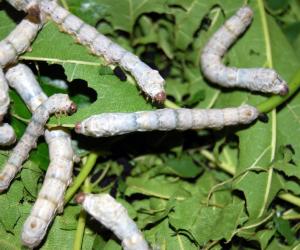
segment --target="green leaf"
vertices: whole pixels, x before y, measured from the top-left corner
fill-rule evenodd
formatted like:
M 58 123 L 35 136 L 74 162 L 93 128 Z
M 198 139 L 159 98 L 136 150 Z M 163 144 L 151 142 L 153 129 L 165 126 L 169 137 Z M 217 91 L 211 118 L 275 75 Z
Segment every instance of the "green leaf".
M 174 174 L 180 176 L 184 178 L 193 178 L 197 176 L 202 170 L 202 168 L 196 165 L 191 156 L 185 154 L 180 157 L 172 158 L 167 158 L 165 161 L 165 167 L 170 168 L 171 172 L 174 172 Z
M 175 211 L 169 214 L 170 222 L 176 229 L 181 231 L 184 230 L 193 236 L 200 245 L 206 244 L 209 240 L 219 240 L 223 238 L 229 240 L 232 238 L 237 227 L 241 223 L 240 218 L 242 214 L 244 206 L 243 202 L 239 202 L 231 204 L 222 208 L 214 207 L 207 207 L 202 205 L 197 198 L 191 198 L 186 200 L 179 203 L 174 210 Z
M 136 0 L 124 0 L 120 1 L 116 0 L 97 0 L 99 6 L 105 8 L 110 14 L 106 19 L 111 23 L 112 23 L 115 29 L 118 29 L 132 33 L 133 27 L 136 21 L 140 15 L 147 13 L 153 12 L 158 13 L 162 13 L 166 11 L 166 4 L 167 0 L 146 0 L 142 1 Z
M 236 181 L 234 185 L 235 189 L 241 190 L 244 194 L 247 202 L 247 209 L 250 218 L 258 218 L 263 216 L 267 211 L 270 204 L 279 191 L 283 188 L 283 186 L 276 172 L 275 173 L 272 167 L 267 172 L 263 172 L 257 173 L 250 171 L 248 171 L 244 174 Z
M 131 177 L 126 180 L 127 186 L 125 193 L 128 196 L 137 193 L 160 198 L 165 199 L 169 199 L 172 197 L 181 200 L 185 199 L 190 196 L 190 193 L 186 190 L 185 189 L 180 187 L 176 182 L 169 182 L 165 180 L 162 178 L 148 179 L 144 179 L 140 177 L 138 178 L 133 178 Z

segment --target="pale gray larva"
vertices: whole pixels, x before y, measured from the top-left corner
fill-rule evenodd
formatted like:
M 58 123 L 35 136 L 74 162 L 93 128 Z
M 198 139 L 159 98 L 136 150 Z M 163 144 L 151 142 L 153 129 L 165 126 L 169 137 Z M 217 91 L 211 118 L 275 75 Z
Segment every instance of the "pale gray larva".
M 0 42 L 0 65 L 2 68 L 8 65 L 16 62 L 19 55 L 25 52 L 29 47 L 31 43 L 42 26 L 42 24 L 38 24 L 31 21 L 27 19 L 23 19 L 17 26 L 5 39 Z
M 57 212 L 62 212 L 64 194 L 67 187 L 71 182 L 72 177 L 73 161 L 74 153 L 72 149 L 70 135 L 62 129 L 57 129 L 53 130 L 45 130 L 45 138 L 49 148 L 50 164 L 48 168 L 42 188 L 28 218 L 25 222 L 22 233 L 22 241 L 24 245 L 32 248 L 40 244 L 46 233 L 49 225 Z M 25 64 L 19 64 L 7 70 L 6 77 L 11 87 L 15 88 L 31 111 L 34 112 L 38 106 L 48 99 L 47 97 L 41 89 L 32 72 Z
M 6 123 L 2 123 L 4 117 L 8 109 L 9 104 L 10 102 L 8 94 L 8 89 L 7 82 L 5 78 L 4 74 L 1 68 L 0 69 L 0 125 L 0 145 L 3 146 L 11 145 L 12 144 L 16 141 L 16 137 L 15 133 L 13 129 L 10 125 Z
M 94 55 L 102 56 L 109 62 L 117 63 L 127 71 L 128 71 L 133 75 L 141 89 L 154 100 L 162 103 L 166 99 L 164 88 L 165 81 L 160 75 L 158 71 L 151 69 L 148 65 L 144 63 L 135 55 L 119 46 L 103 35 L 98 32 L 95 28 L 85 23 L 80 19 L 61 7 L 55 2 L 45 0 L 41 2 L 40 9 L 50 16 L 53 21 L 60 25 L 63 30 L 68 33 L 75 36 L 78 42 L 89 47 Z
M 222 27 L 213 35 L 204 48 L 202 52 L 201 59 L 202 70 L 205 76 L 211 81 L 225 87 L 240 87 L 255 91 L 284 95 L 288 93 L 288 87 L 286 83 L 273 69 L 261 68 L 256 68 L 242 69 L 231 67 L 226 67 L 222 62 L 222 58 L 228 49 L 241 34 L 242 34 L 252 21 L 253 13 L 250 7 L 246 6 L 239 9 L 236 14 L 226 21 Z
M 48 99 L 46 95 L 42 90 L 35 78 L 35 77 L 30 68 L 23 64 L 20 63 L 8 69 L 5 76 L 9 83 L 10 87 L 14 88 L 21 97 L 31 112 L 34 112 L 42 103 Z
M 108 194 L 87 194 L 81 193 L 76 196 L 76 201 L 82 205 L 83 209 L 87 211 L 91 215 L 102 224 L 109 229 L 122 241 L 122 245 L 125 250 L 148 250 L 150 249 L 141 232 L 135 223 L 128 215 L 126 208 L 124 207 Z
M 160 131 L 175 130 L 199 129 L 208 128 L 219 128 L 232 125 L 241 124 L 249 124 L 258 117 L 259 113 L 256 108 L 248 105 L 243 105 L 237 108 L 213 109 L 161 109 L 153 111 L 143 111 L 131 113 L 105 113 L 92 116 L 75 125 L 75 130 L 76 132 L 84 135 L 96 137 L 102 137 L 118 135 L 138 131 L 143 131 L 162 130 Z
M 71 145 L 70 135 L 62 130 L 58 130 L 50 131 L 46 130 L 45 137 L 49 147 L 50 163 L 41 190 L 28 218 L 26 220 L 24 224 L 21 237 L 22 239 L 22 243 L 27 246 L 32 248 L 38 246 L 43 239 L 51 222 L 54 218 L 57 212 L 62 212 L 64 203 L 64 195 L 67 188 L 71 182 L 73 166 L 73 151 Z
M 36 142 L 39 136 L 44 133 L 44 126 L 52 113 L 67 113 L 71 114 L 75 112 L 76 108 L 75 104 L 71 101 L 67 95 L 63 94 L 55 94 L 37 108 L 33 115 L 31 120 L 27 127 L 25 132 L 20 140 L 10 155 L 7 162 L 3 168 L 0 173 L 0 192 L 5 190 L 8 188 L 11 181 L 20 170 L 24 161 L 28 158 L 29 153 L 32 148 L 36 147 Z

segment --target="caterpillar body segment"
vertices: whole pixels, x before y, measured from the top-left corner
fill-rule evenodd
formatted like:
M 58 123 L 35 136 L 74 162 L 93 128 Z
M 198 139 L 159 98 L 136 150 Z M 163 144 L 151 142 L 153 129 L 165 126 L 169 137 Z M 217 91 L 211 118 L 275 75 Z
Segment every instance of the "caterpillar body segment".
M 6 123 L 2 124 L 5 115 L 7 112 L 9 105 L 10 101 L 8 93 L 8 86 L 3 72 L 1 68 L 0 69 L 0 125 L 0 145 L 3 146 L 7 146 L 12 144 L 16 141 L 16 137 L 15 133 L 13 129 L 10 125 Z
M 237 108 L 213 109 L 208 110 L 202 109 L 162 109 L 154 111 L 143 111 L 131 113 L 106 113 L 92 116 L 75 125 L 75 130 L 76 132 L 84 135 L 96 137 L 104 137 L 124 134 L 137 131 L 143 131 L 162 130 L 160 131 L 175 130 L 200 129 L 207 128 L 221 128 L 225 126 L 240 124 L 249 124 L 257 118 L 259 114 L 258 110 L 254 107 L 247 105 L 243 105 Z
M 43 91 L 36 80 L 34 75 L 29 67 L 20 63 L 8 69 L 5 76 L 8 81 L 9 85 L 16 90 L 23 100 L 31 112 L 35 111 L 39 105 L 48 99 L 48 98 Z
M 76 105 L 71 101 L 67 95 L 63 94 L 55 94 L 42 104 L 36 110 L 33 114 L 32 118 L 24 134 L 10 155 L 6 164 L 0 173 L 0 192 L 8 188 L 10 183 L 14 177 L 20 170 L 24 161 L 28 158 L 30 150 L 36 147 L 36 142 L 39 136 L 44 133 L 44 126 L 49 118 L 51 114 L 58 113 L 66 113 L 73 114 L 76 110 Z
M 115 43 L 108 38 L 101 34 L 93 27 L 85 23 L 80 19 L 61 7 L 56 2 L 43 0 L 40 5 L 41 10 L 50 16 L 51 19 L 59 25 L 63 31 L 76 37 L 77 42 L 89 47 L 92 53 L 98 56 L 102 56 L 110 63 L 117 63 L 127 71 L 128 71 L 133 75 L 141 89 L 154 100 L 158 102 L 164 102 L 166 97 L 164 87 L 165 82 L 157 70 L 154 70 L 140 60 L 139 58 Z
M 122 245 L 125 250 L 150 250 L 150 249 L 141 232 L 135 223 L 128 215 L 126 208 L 116 201 L 113 197 L 108 194 L 97 194 L 99 195 L 81 193 L 77 195 L 76 200 L 78 203 L 82 204 L 83 209 L 93 216 L 97 220 L 106 227 L 112 231 L 122 241 Z
M 52 222 L 56 214 L 62 212 L 63 209 L 64 195 L 66 188 L 70 185 L 72 178 L 73 162 L 74 154 L 71 143 L 71 138 L 69 133 L 59 128 L 60 129 L 45 130 L 45 134 L 44 134 L 49 150 L 50 163 L 48 167 L 44 182 L 29 216 L 24 224 L 21 238 L 24 245 L 32 248 L 39 245 L 43 239 L 51 222 Z M 17 64 L 16 66 L 12 67 L 7 71 L 6 76 L 11 87 L 15 88 L 32 113 L 44 102 L 48 99 L 38 83 L 29 67 L 23 64 Z
M 36 201 L 29 215 L 24 224 L 21 237 L 23 245 L 33 248 L 39 245 L 43 239 L 51 222 L 52 222 L 56 214 L 63 212 L 64 195 L 67 188 L 70 184 L 72 179 L 73 161 L 74 154 L 71 145 L 70 135 L 59 128 L 58 130 L 45 130 L 45 137 L 49 148 L 50 162 L 43 184 Z
M 254 91 L 284 95 L 288 93 L 288 88 L 287 84 L 278 74 L 275 70 L 264 68 L 244 68 L 226 67 L 222 62 L 222 58 L 229 48 L 247 28 L 250 24 L 253 16 L 253 12 L 250 7 L 246 6 L 239 9 L 236 14 L 227 20 L 224 24 L 210 39 L 204 48 L 201 55 L 201 64 L 203 73 L 207 79 L 214 83 L 218 84 L 224 87 L 236 87 L 245 88 Z
M 38 5 L 36 4 L 40 1 L 38 0 L 8 0 L 6 1 L 16 9 L 20 11 L 24 11 L 26 12 L 33 6 Z
M 25 52 L 30 46 L 36 35 L 42 26 L 42 23 L 34 23 L 27 19 L 23 19 L 9 35 L 5 39 L 0 42 L 0 66 L 3 68 L 8 65 L 15 63 L 17 60 L 19 55 Z

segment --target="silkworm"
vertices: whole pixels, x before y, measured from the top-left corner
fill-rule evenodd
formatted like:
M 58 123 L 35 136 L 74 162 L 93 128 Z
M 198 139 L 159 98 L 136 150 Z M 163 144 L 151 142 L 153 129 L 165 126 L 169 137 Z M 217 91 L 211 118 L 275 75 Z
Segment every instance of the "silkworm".
M 31 112 L 35 111 L 39 105 L 48 99 L 48 98 L 39 85 L 35 78 L 35 77 L 30 68 L 23 64 L 20 63 L 8 69 L 5 76 L 8 81 L 9 85 L 16 90 L 23 100 Z
M 71 144 L 70 134 L 61 129 L 56 129 L 54 130 L 45 130 L 45 138 L 49 148 L 50 164 L 48 168 L 42 188 L 28 218 L 25 222 L 22 233 L 22 241 L 24 245 L 32 248 L 39 245 L 45 235 L 50 224 L 54 218 L 57 212 L 62 212 L 63 208 L 63 200 L 65 191 L 71 182 L 72 178 L 73 161 L 74 153 Z M 36 80 L 34 74 L 27 65 L 19 64 L 7 70 L 6 77 L 10 86 L 16 89 L 16 90 L 24 101 L 29 109 L 33 112 L 48 98 L 43 91 Z
M 124 207 L 108 194 L 88 194 L 80 193 L 75 198 L 78 204 L 82 204 L 83 209 L 93 216 L 97 220 L 106 227 L 112 231 L 122 241 L 122 245 L 125 250 L 146 250 L 150 249 L 141 232 L 137 226 L 134 222 L 128 215 L 126 208 Z
M 16 62 L 19 55 L 25 52 L 30 46 L 36 35 L 42 26 L 41 22 L 39 24 L 32 22 L 27 19 L 23 19 L 17 26 L 5 39 L 0 42 L 0 66 L 3 68 L 8 65 Z
M 70 135 L 62 130 L 57 130 L 51 131 L 45 130 L 45 137 L 49 147 L 50 163 L 41 190 L 28 218 L 26 220 L 24 224 L 21 237 L 23 244 L 31 248 L 38 246 L 43 239 L 51 222 L 54 218 L 57 212 L 62 212 L 64 203 L 64 194 L 72 179 L 73 159 L 74 154 L 71 145 Z
M 108 38 L 100 33 L 93 27 L 85 23 L 80 19 L 61 7 L 55 2 L 45 0 L 40 3 L 41 10 L 48 14 L 53 21 L 59 25 L 66 32 L 76 37 L 77 42 L 89 47 L 92 53 L 98 56 L 103 56 L 109 63 L 118 63 L 123 68 L 131 73 L 137 81 L 137 83 L 142 90 L 153 99 L 158 102 L 164 102 L 166 97 L 164 89 L 164 80 L 160 75 L 158 71 L 154 70 L 144 63 L 136 56 L 113 42 Z
M 205 77 L 212 82 L 220 85 L 224 87 L 240 87 L 255 91 L 284 95 L 288 93 L 288 87 L 285 81 L 279 76 L 275 70 L 264 68 L 244 68 L 226 67 L 222 62 L 222 58 L 228 49 L 245 30 L 250 25 L 253 16 L 253 12 L 250 7 L 246 6 L 239 9 L 235 15 L 228 19 L 220 29 L 213 35 L 204 48 L 201 55 L 201 60 L 202 70 Z
M 8 188 L 10 183 L 16 174 L 21 170 L 22 164 L 28 157 L 29 153 L 32 148 L 36 147 L 36 142 L 39 136 L 44 133 L 44 126 L 52 113 L 64 113 L 73 114 L 76 110 L 76 105 L 71 101 L 67 95 L 63 94 L 55 94 L 37 108 L 33 114 L 32 118 L 26 129 L 24 134 L 10 155 L 6 164 L 0 173 L 0 192 Z
M 0 125 L 0 145 L 3 146 L 7 146 L 12 144 L 16 141 L 16 137 L 15 133 L 13 129 L 10 125 L 6 123 L 2 123 L 4 117 L 7 112 L 9 105 L 10 102 L 8 94 L 8 86 L 3 72 L 1 68 L 0 69 Z
M 243 105 L 237 108 L 213 109 L 208 110 L 204 109 L 161 109 L 154 111 L 143 111 L 131 113 L 105 113 L 92 116 L 76 124 L 75 129 L 76 132 L 84 135 L 96 137 L 104 137 L 118 135 L 138 131 L 143 131 L 162 130 L 160 131 L 175 130 L 199 129 L 208 128 L 219 128 L 232 125 L 241 124 L 249 124 L 258 117 L 259 113 L 256 108 L 248 105 Z

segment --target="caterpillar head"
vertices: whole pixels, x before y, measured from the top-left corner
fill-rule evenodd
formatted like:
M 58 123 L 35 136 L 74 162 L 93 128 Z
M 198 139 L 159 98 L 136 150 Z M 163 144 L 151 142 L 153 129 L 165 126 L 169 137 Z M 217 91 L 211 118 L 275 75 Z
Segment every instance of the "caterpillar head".
M 86 194 L 85 196 L 85 193 L 81 192 L 79 193 L 74 197 L 76 198 L 74 198 L 76 203 L 81 204 L 84 202 Z

